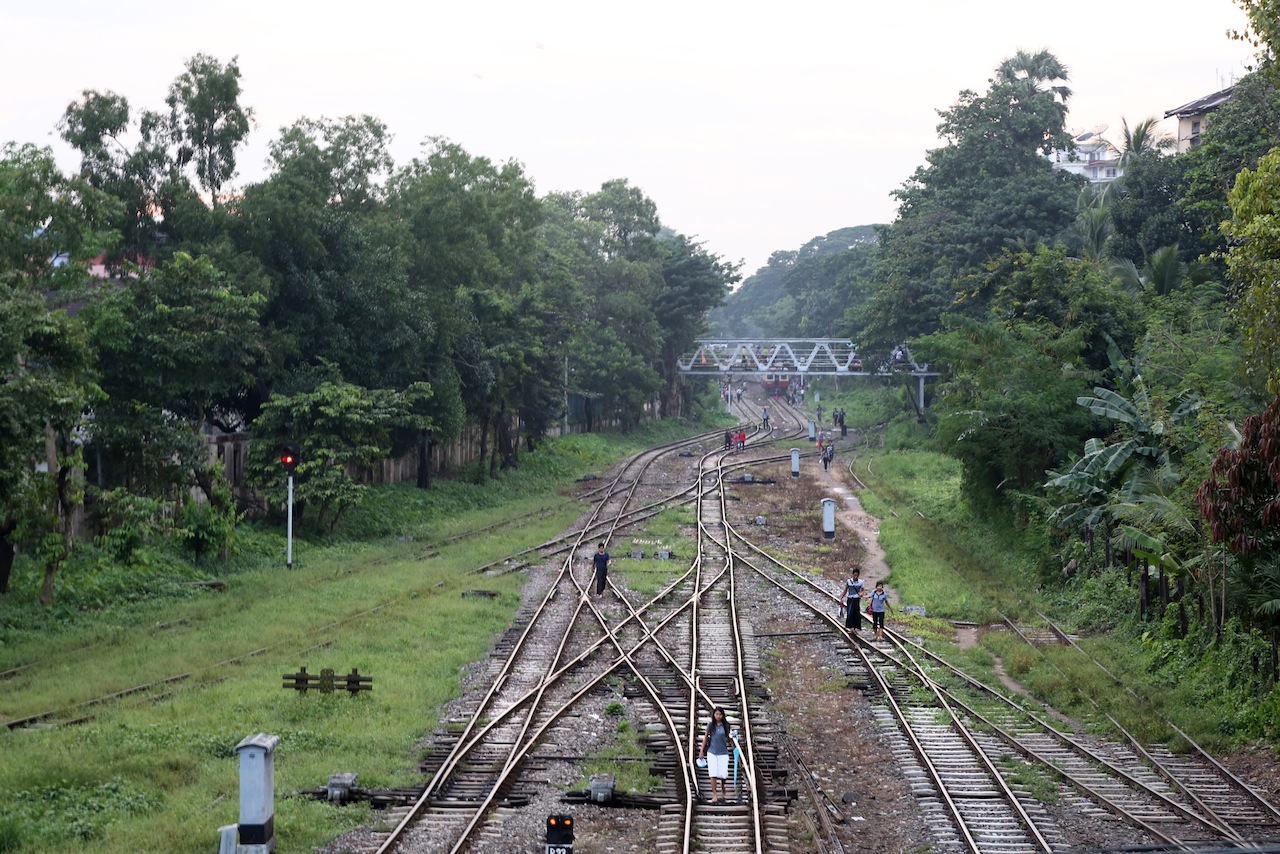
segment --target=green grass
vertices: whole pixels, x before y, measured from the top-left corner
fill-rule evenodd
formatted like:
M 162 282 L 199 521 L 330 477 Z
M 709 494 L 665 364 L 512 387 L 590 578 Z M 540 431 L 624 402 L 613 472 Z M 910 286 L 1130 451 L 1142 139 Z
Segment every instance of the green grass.
M 38 575 L 28 566 L 15 573 L 12 592 L 1 604 L 0 669 L 31 663 L 32 667 L 0 683 L 0 721 L 53 711 L 52 724 L 87 715 L 82 724 L 0 731 L 0 853 L 213 851 L 218 827 L 238 818 L 238 771 L 233 747 L 253 732 L 276 733 L 276 830 L 282 851 L 307 851 L 370 818 L 363 807 L 337 808 L 287 793 L 323 785 L 332 773 L 356 772 L 366 788 L 420 783 L 416 743 L 436 726 L 436 709 L 458 693 L 461 673 L 485 654 L 516 611 L 523 575 L 475 576 L 468 570 L 553 537 L 570 525 L 581 509 L 555 493 L 586 472 L 603 470 L 616 457 L 678 434 L 679 424 L 624 437 L 576 436 L 543 446 L 545 454 L 521 456 L 521 469 L 483 486 L 441 480 L 429 494 L 405 487 L 374 487 L 370 502 L 331 535 L 300 538 L 292 572 L 283 569 L 283 539 L 266 523 L 246 524 L 239 533 L 240 551 L 231 562 L 192 566 L 157 545 L 143 568 L 113 566 L 86 544 L 60 583 L 56 607 L 42 610 L 33 601 Z M 284 690 L 281 677 L 302 667 L 372 675 L 373 691 L 355 696 Z M 82 711 L 74 707 L 92 698 L 181 674 L 185 679 Z M 183 580 L 218 577 L 226 590 L 179 586 Z M 470 538 L 446 543 L 448 537 L 498 522 L 510 522 Z M 495 598 L 462 595 L 473 588 L 494 591 Z
M 926 640 L 931 649 L 970 667 L 989 684 L 1006 693 L 995 674 L 993 656 L 997 656 L 1010 676 L 1034 695 L 1093 730 L 1117 736 L 1106 715 L 1113 716 L 1138 738 L 1164 741 L 1173 735 L 1162 719 L 1172 720 L 1203 746 L 1223 750 L 1239 745 L 1244 737 L 1275 737 L 1280 731 L 1280 691 L 1261 691 L 1248 662 L 1267 656 L 1266 638 L 1229 624 L 1223 638 L 1176 638 L 1174 607 L 1163 620 L 1138 621 L 1133 606 L 1136 594 L 1120 568 L 1079 576 L 1066 585 L 1044 579 L 1041 573 L 1047 547 L 1033 539 L 1034 528 L 972 513 L 960 496 L 960 469 L 954 460 L 931 452 L 887 450 L 859 457 L 856 472 L 869 488 L 858 496 L 868 511 L 881 518 L 880 539 L 891 568 L 890 582 L 905 604 L 923 604 L 930 616 L 988 624 L 1005 617 L 1028 624 L 1038 623 L 1037 611 L 1048 614 L 1065 628 L 1083 633 L 1079 645 L 1138 695 L 1136 699 L 1093 662 L 1071 647 L 1053 645 L 1036 650 L 1011 633 L 985 632 L 981 650 L 959 654 L 941 628 Z
M 629 590 L 644 596 L 650 596 L 667 586 L 687 565 L 688 558 L 695 548 L 694 543 L 687 533 L 696 520 L 693 509 L 687 505 L 666 510 L 647 520 L 634 538 L 645 541 L 653 541 L 671 547 L 672 559 L 664 561 L 655 558 L 656 545 L 652 542 L 645 542 L 633 546 L 645 552 L 644 559 L 632 559 L 628 556 L 632 547 L 630 539 L 620 543 L 613 565 L 613 570 L 625 578 Z

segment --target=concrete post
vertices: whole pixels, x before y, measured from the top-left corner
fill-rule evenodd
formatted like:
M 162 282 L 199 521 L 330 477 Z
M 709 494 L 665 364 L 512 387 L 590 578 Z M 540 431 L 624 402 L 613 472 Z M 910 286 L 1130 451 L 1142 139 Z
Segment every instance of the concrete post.
M 240 809 L 238 854 L 269 854 L 275 850 L 274 825 L 274 751 L 279 742 L 279 736 L 261 733 L 243 739 L 235 749 L 240 759 Z
M 792 478 L 799 478 L 800 474 L 800 450 L 797 448 L 790 449 L 791 459 L 791 474 Z
M 830 498 L 822 498 L 823 534 L 824 539 L 834 539 L 835 535 L 835 500 Z
M 808 437 L 811 441 L 816 439 L 816 426 L 814 420 L 809 420 L 808 425 Z

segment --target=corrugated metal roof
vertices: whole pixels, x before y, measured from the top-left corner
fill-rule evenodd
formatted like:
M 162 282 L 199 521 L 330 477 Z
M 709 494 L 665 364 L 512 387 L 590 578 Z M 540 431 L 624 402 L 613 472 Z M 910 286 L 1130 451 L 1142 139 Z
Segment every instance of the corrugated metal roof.
M 1207 96 L 1198 99 L 1168 111 L 1164 114 L 1165 118 L 1174 117 L 1180 118 L 1203 114 L 1217 108 L 1230 99 L 1234 86 L 1231 86 Z

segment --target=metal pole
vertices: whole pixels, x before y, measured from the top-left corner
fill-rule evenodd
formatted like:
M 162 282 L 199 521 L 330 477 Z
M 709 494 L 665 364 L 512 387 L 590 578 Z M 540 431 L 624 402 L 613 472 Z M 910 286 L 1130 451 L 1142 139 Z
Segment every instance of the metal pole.
M 564 359 L 564 413 L 562 423 L 562 436 L 568 435 L 569 417 L 569 357 L 566 355 Z
M 292 504 L 293 506 L 293 475 L 291 471 L 288 475 L 287 521 L 287 554 L 286 569 L 292 569 L 292 549 L 293 527 Z

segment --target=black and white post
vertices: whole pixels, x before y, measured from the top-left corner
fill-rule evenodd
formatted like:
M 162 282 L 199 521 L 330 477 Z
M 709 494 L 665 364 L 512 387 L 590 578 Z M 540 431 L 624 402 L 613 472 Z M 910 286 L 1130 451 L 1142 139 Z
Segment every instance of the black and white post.
M 293 472 L 290 470 L 287 477 L 287 540 L 286 569 L 291 570 L 293 561 L 292 557 L 293 519 Z
M 293 556 L 292 542 L 293 536 L 293 499 L 294 473 L 299 461 L 300 449 L 297 443 L 290 442 L 280 446 L 280 461 L 287 474 L 287 536 L 286 569 L 292 570 Z

